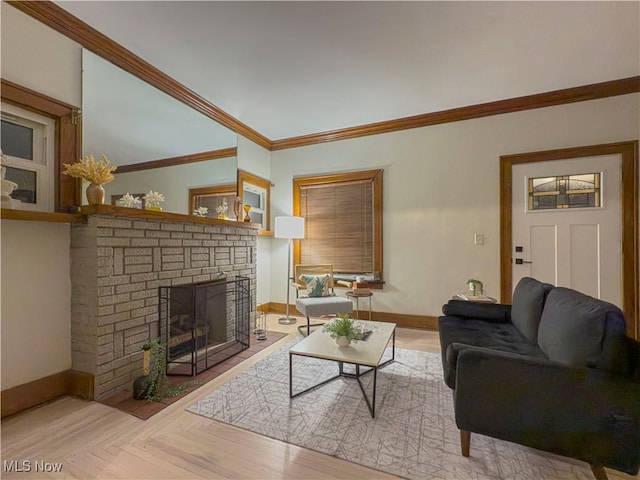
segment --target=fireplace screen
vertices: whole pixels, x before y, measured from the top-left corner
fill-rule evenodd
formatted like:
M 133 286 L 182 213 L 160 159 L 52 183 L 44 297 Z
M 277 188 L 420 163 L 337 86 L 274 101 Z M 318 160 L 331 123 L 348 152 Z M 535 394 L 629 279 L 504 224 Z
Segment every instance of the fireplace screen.
M 196 375 L 242 351 L 249 347 L 250 331 L 250 313 L 251 307 L 249 278 L 239 276 L 232 279 L 224 279 L 203 283 L 163 287 L 159 287 L 159 302 L 160 338 L 167 348 L 167 375 Z

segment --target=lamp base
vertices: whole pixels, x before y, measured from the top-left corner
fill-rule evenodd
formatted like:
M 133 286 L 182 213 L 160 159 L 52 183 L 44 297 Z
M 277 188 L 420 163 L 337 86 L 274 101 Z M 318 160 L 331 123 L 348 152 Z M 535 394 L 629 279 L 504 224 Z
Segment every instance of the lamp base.
M 283 317 L 278 319 L 278 323 L 281 324 L 289 325 L 294 324 L 297 322 L 297 319 L 292 317 Z

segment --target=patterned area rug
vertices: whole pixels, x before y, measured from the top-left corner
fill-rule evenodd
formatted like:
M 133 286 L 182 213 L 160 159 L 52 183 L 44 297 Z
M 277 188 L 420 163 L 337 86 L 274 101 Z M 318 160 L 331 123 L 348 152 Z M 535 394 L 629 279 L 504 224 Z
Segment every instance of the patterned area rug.
M 396 348 L 396 361 L 379 370 L 375 420 L 371 417 L 357 382 L 353 379 L 341 378 L 293 399 L 289 399 L 289 379 L 288 350 L 298 339 L 275 352 L 187 409 L 191 412 L 267 436 L 410 479 L 476 480 L 485 479 L 524 479 L 539 480 L 592 479 L 592 472 L 587 464 L 476 434 L 472 434 L 471 457 L 465 458 L 460 455 L 459 432 L 455 424 L 451 390 L 443 382 L 440 355 Z M 337 374 L 337 363 L 294 355 L 294 393 Z M 364 387 L 371 393 L 372 374 L 363 376 Z

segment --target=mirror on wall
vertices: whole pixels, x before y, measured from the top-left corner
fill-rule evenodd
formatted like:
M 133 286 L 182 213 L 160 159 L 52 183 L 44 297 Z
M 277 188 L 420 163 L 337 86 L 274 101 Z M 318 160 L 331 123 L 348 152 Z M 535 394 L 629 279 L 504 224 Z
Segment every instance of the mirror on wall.
M 82 110 L 83 132 L 83 155 L 93 155 L 98 160 L 104 153 L 115 166 L 127 166 L 196 155 L 203 159 L 202 152 L 214 152 L 237 147 L 237 134 L 84 48 L 83 53 L 83 103 Z M 123 194 L 141 195 L 152 190 L 163 194 L 165 199 L 161 206 L 166 212 L 190 214 L 189 189 L 223 186 L 235 188 L 237 173 L 237 158 L 233 156 L 116 174 L 114 181 L 104 185 L 107 193 L 106 203 Z M 217 212 L 209 212 L 206 216 L 215 217 Z

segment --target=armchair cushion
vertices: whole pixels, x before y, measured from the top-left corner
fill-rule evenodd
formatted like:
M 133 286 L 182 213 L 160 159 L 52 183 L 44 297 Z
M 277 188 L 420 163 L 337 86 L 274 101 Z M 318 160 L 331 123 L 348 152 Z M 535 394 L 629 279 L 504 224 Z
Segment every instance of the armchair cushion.
M 330 315 L 340 313 L 352 313 L 353 304 L 352 301 L 344 297 L 336 296 L 331 297 L 309 297 L 296 299 L 296 309 L 302 314 L 307 317 L 318 317 L 326 315 Z

